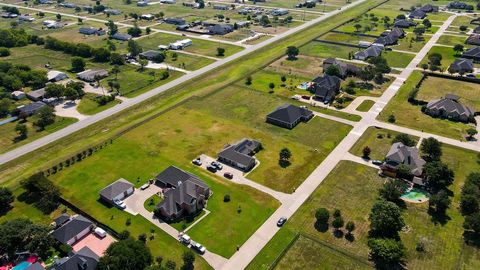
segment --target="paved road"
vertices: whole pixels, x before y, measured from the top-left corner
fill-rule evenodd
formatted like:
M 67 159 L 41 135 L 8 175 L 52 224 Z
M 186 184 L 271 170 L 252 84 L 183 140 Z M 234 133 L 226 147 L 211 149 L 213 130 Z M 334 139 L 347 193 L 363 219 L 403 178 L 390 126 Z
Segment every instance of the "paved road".
M 376 102 L 374 106 L 370 109 L 369 113 L 365 115 L 360 122 L 356 123 L 351 131 L 327 157 L 296 190 L 292 195 L 293 197 L 288 202 L 281 205 L 267 220 L 242 246 L 239 251 L 232 256 L 228 262 L 221 268 L 226 270 L 237 269 L 245 269 L 249 264 L 268 242 L 280 230 L 276 225 L 277 220 L 281 217 L 285 217 L 290 218 L 324 180 L 340 161 L 346 159 L 350 159 L 356 162 L 363 162 L 355 158 L 351 157 L 348 151 L 357 141 L 369 126 L 376 125 L 388 125 L 376 121 L 376 117 L 394 96 L 403 84 L 430 49 L 449 25 L 455 19 L 456 15 L 453 15 L 446 20 L 442 26 L 417 55 L 395 80 Z M 475 148 L 471 144 L 463 145 L 470 149 Z M 391 129 L 399 130 L 399 127 L 392 125 Z M 457 141 L 453 140 L 455 144 L 462 143 Z
M 250 46 L 238 53 L 220 60 L 200 69 L 187 74 L 164 85 L 158 87 L 150 91 L 128 100 L 116 106 L 101 112 L 81 121 L 77 122 L 58 131 L 45 136 L 25 145 L 19 147 L 0 156 L 0 165 L 8 162 L 33 151 L 49 144 L 55 141 L 107 118 L 126 109 L 138 104 L 166 91 L 180 84 L 201 76 L 209 72 L 213 69 L 218 68 L 226 64 L 242 57 L 259 49 L 275 43 L 288 36 L 306 29 L 316 24 L 364 2 L 368 0 L 360 0 L 346 6 L 340 10 L 336 10 L 323 16 L 307 22 L 301 25 L 260 43 L 255 45 Z M 22 8 L 25 6 L 11 5 L 0 3 L 0 5 L 11 6 L 16 6 Z M 65 14 L 65 16 L 73 16 L 70 14 Z M 34 9 L 32 10 L 43 11 L 40 9 Z

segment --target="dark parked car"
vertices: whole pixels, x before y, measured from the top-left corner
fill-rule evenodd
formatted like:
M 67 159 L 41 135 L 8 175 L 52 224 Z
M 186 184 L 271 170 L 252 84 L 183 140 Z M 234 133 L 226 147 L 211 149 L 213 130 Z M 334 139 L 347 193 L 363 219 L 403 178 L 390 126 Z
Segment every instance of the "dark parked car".
M 233 174 L 229 172 L 225 172 L 224 175 L 224 177 L 228 179 L 232 179 L 233 178 Z
M 212 161 L 211 164 L 211 166 L 215 167 L 217 170 L 222 170 L 223 168 L 223 167 L 220 163 L 216 161 Z
M 217 172 L 217 168 L 211 165 L 209 165 L 207 166 L 207 170 L 208 170 L 213 173 L 216 173 Z
M 287 220 L 287 218 L 285 217 L 281 217 L 277 222 L 277 226 L 280 227 L 284 225 Z
M 378 166 L 383 164 L 383 162 L 379 160 L 372 160 L 372 164 L 377 165 L 378 165 Z
M 201 158 L 197 158 L 197 159 L 192 160 L 192 162 L 194 165 L 201 166 L 202 164 L 201 160 L 199 159 Z

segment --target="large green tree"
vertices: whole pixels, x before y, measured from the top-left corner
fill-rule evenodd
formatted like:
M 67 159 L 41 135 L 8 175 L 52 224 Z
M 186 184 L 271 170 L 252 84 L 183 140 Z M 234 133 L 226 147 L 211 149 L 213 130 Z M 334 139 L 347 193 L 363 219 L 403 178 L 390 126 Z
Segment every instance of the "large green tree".
M 423 140 L 422 140 L 420 149 L 424 155 L 425 158 L 430 161 L 439 161 L 442 155 L 441 143 L 436 139 L 432 137 L 430 137 Z
M 370 255 L 372 259 L 375 263 L 378 269 L 396 269 L 395 265 L 401 262 L 405 255 L 405 249 L 402 243 L 394 239 L 373 239 L 368 240 L 368 245 L 370 249 Z
M 98 267 L 99 270 L 114 270 L 118 269 L 127 270 L 133 270 L 144 269 L 152 264 L 152 256 L 149 248 L 143 242 L 135 240 L 130 238 L 118 241 L 110 245 L 107 249 L 104 256 L 100 260 Z
M 401 211 L 399 207 L 394 203 L 386 201 L 381 200 L 376 202 L 373 206 L 369 218 L 370 222 L 370 226 L 372 235 L 384 237 L 395 237 L 399 234 L 397 233 L 406 225 L 401 215 Z
M 446 164 L 439 161 L 430 161 L 432 162 L 427 162 L 425 166 L 424 165 L 424 170 L 426 181 L 429 187 L 433 189 L 434 191 L 438 191 L 442 189 L 445 189 L 453 183 L 454 179 L 454 173 Z
M 12 193 L 8 188 L 4 187 L 0 187 L 0 216 L 9 210 L 10 210 L 11 206 L 11 204 L 14 200 L 14 197 Z

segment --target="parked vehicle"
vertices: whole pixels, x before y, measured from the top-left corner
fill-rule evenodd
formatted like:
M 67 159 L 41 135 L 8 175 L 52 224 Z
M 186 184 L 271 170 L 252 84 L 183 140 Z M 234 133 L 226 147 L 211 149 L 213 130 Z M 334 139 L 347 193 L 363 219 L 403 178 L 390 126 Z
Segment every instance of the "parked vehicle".
M 310 96 L 306 95 L 302 95 L 302 98 L 306 100 L 310 100 L 312 98 Z
M 222 170 L 223 168 L 223 167 L 220 163 L 216 161 L 212 161 L 211 164 L 211 166 L 215 167 L 217 170 Z
M 114 202 L 115 206 L 116 206 L 121 209 L 126 209 L 126 205 L 123 201 L 116 199 L 118 200 L 114 200 Z
M 191 248 L 198 252 L 198 253 L 203 254 L 205 253 L 206 249 L 203 245 L 200 244 L 193 241 L 191 241 Z
M 286 217 L 281 217 L 277 222 L 277 226 L 280 227 L 284 225 L 286 223 L 287 219 Z
M 466 74 L 466 77 L 472 78 L 476 78 L 477 77 L 473 74 Z
M 106 231 L 99 227 L 98 227 L 96 228 L 95 228 L 94 232 L 97 236 L 101 238 L 105 238 L 107 234 Z
M 197 158 L 197 159 L 192 160 L 192 162 L 194 165 L 201 166 L 202 164 L 201 160 L 199 159 L 201 158 Z
M 383 162 L 379 160 L 372 160 L 372 164 L 377 165 L 378 165 L 378 166 L 383 164 Z
M 224 175 L 224 177 L 228 179 L 232 179 L 233 178 L 233 174 L 229 172 L 225 172 Z
M 188 234 L 181 233 L 179 239 L 180 243 L 181 241 L 182 243 L 187 245 L 190 244 L 191 240 L 190 236 L 186 235 Z
M 148 182 L 144 184 L 139 188 L 142 190 L 146 190 L 150 185 L 150 183 Z
M 216 173 L 217 172 L 217 168 L 211 165 L 209 165 L 205 168 L 208 168 L 206 169 L 213 173 Z

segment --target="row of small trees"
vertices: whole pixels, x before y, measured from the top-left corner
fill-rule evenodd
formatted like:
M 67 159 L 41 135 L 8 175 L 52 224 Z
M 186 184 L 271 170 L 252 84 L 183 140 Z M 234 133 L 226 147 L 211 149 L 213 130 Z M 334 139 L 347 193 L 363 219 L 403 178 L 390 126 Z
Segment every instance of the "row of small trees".
M 340 230 L 345 226 L 346 232 L 347 230 L 346 238 L 353 242 L 354 237 L 353 236 L 353 232 L 355 229 L 355 223 L 352 221 L 348 221 L 345 225 L 345 222 L 339 209 L 335 209 L 333 212 L 333 219 L 331 222 L 332 227 L 334 228 L 334 232 L 336 236 L 342 236 L 344 231 Z M 318 208 L 315 213 L 316 222 L 315 224 L 315 228 L 320 231 L 326 232 L 328 229 L 330 221 L 330 212 L 325 208 Z

